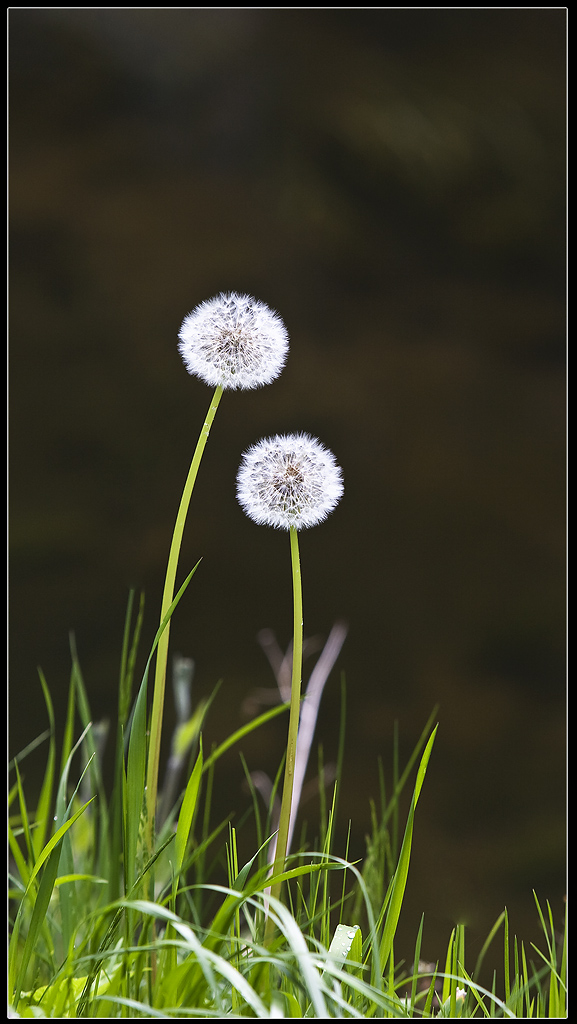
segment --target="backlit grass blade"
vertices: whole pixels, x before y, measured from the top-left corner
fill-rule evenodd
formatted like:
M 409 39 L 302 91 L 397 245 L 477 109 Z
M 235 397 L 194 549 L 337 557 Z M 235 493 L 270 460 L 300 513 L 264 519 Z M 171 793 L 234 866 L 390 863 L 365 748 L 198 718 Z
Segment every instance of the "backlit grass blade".
M 13 758 L 8 763 L 9 772 L 13 770 L 16 763 L 21 764 L 25 758 L 29 756 L 36 749 L 50 736 L 50 730 L 46 729 L 33 740 L 29 743 Z
M 433 1003 L 436 993 L 437 965 L 436 965 L 432 975 L 426 997 L 422 1017 L 426 1018 L 431 1016 Z
M 38 671 L 48 714 L 50 732 L 48 758 L 37 806 L 36 817 L 36 826 L 33 836 L 33 841 L 35 854 L 37 857 L 45 843 L 51 825 L 50 816 L 54 783 L 56 755 L 55 736 L 55 725 L 53 705 L 47 684 L 40 667 Z
M 203 767 L 202 748 L 198 756 L 186 788 L 178 820 L 175 841 L 175 868 L 177 876 L 181 871 L 192 824 L 196 808 Z
M 508 1002 L 510 997 L 510 980 L 509 957 L 509 925 L 507 912 L 505 909 L 504 926 L 504 981 L 505 1001 Z
M 445 971 L 443 981 L 443 987 L 441 997 L 442 1004 L 445 1004 L 449 998 L 450 994 L 450 980 L 453 960 L 453 956 L 455 940 L 455 929 L 453 928 L 449 938 L 445 960 Z
M 81 745 L 86 735 L 90 728 L 90 724 L 88 724 L 75 744 L 68 753 L 68 756 L 62 770 L 57 792 L 54 820 L 58 829 L 66 820 L 70 812 L 72 802 L 68 800 L 68 781 L 73 758 L 76 752 Z M 85 766 L 82 775 L 87 770 Z
M 17 787 L 20 811 L 20 818 L 22 833 L 24 837 L 28 861 L 28 870 L 31 870 L 36 858 L 35 856 L 29 817 L 28 813 L 26 800 L 24 792 L 17 761 L 14 764 L 17 780 Z
M 137 860 L 138 840 L 144 808 L 146 757 L 147 673 L 145 673 L 139 691 L 133 713 L 130 733 L 125 783 L 124 816 L 124 857 L 125 891 L 130 892 L 134 882 Z
M 413 972 L 411 980 L 411 992 L 410 994 L 409 1013 L 413 1018 L 417 992 L 417 985 L 419 977 L 419 967 L 422 939 L 424 920 L 424 914 L 421 918 L 416 941 L 413 962 Z
M 77 652 L 75 637 L 71 632 L 69 641 L 72 661 L 72 669 L 71 680 L 76 692 L 76 701 L 82 726 L 85 730 L 84 744 L 86 749 L 86 762 L 90 764 L 89 773 L 91 794 L 99 794 L 99 812 L 102 817 L 104 835 L 108 837 L 107 802 L 93 730 L 86 727 L 92 723 L 92 717 L 85 685 Z
M 380 969 L 384 972 L 391 950 L 400 914 L 402 902 L 406 885 L 409 867 L 413 830 L 414 815 L 436 734 L 436 726 L 427 743 L 420 762 L 407 823 L 396 870 L 391 885 L 388 905 L 380 947 Z
M 108 879 L 107 902 L 111 902 L 118 898 L 123 891 L 121 870 L 123 839 L 125 829 L 123 804 L 125 795 L 124 749 L 126 730 L 132 697 L 132 687 L 137 653 L 144 614 L 144 594 L 140 594 L 140 603 L 131 640 L 131 628 L 134 591 L 131 589 L 127 603 L 119 677 L 118 718 L 115 746 L 115 755 L 114 778 L 110 803 L 109 822 L 108 857 L 111 867 L 107 874 Z
M 132 589 L 129 594 L 123 639 L 119 683 L 119 691 L 118 712 L 119 724 L 124 727 L 128 719 L 132 696 L 132 688 L 136 658 L 139 644 L 144 615 L 144 608 L 145 604 L 144 593 L 140 595 L 139 607 L 131 641 L 130 632 L 134 594 Z
M 18 843 L 16 835 L 10 824 L 8 825 L 8 835 L 10 850 L 12 856 L 19 873 L 22 884 L 26 887 L 30 877 L 31 870 L 27 863 Z
M 73 747 L 75 724 L 76 698 L 76 690 L 71 677 L 70 681 L 68 693 L 67 712 L 64 727 L 61 751 L 60 770 L 59 778 L 62 779 L 66 766 L 69 761 L 71 751 Z
M 495 936 L 505 919 L 505 910 L 499 916 L 495 923 L 492 927 L 485 941 L 477 958 L 474 971 L 473 972 L 473 978 L 478 979 L 484 959 L 486 955 L 487 951 Z
M 559 994 L 558 1017 L 566 1017 L 567 973 L 567 905 L 566 908 L 563 930 L 563 935 L 561 955 L 561 962 L 559 974 L 560 989 Z
M 435 705 L 410 756 L 404 769 L 394 787 L 392 795 L 386 810 L 383 816 L 383 824 L 385 824 L 394 813 L 395 807 L 398 803 L 398 799 L 406 784 L 409 775 L 420 753 L 424 746 L 438 712 L 438 705 Z

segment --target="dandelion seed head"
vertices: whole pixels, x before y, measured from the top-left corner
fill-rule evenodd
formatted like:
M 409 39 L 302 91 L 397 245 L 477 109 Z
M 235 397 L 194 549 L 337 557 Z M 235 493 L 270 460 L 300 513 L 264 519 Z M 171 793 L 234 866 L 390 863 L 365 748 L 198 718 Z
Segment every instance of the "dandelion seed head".
M 232 292 L 221 294 L 200 304 L 184 320 L 180 330 L 178 347 L 186 368 L 190 374 L 197 376 L 210 386 L 220 386 L 224 389 L 252 389 L 271 383 L 282 372 L 288 353 L 288 333 L 280 316 L 262 302 L 250 296 Z
M 340 500 L 344 489 L 341 470 L 332 453 L 316 439 L 305 433 L 293 435 L 278 435 L 260 441 L 244 453 L 237 476 L 237 498 L 245 513 L 257 523 L 287 530 L 293 526 L 297 529 L 308 528 L 324 520 Z

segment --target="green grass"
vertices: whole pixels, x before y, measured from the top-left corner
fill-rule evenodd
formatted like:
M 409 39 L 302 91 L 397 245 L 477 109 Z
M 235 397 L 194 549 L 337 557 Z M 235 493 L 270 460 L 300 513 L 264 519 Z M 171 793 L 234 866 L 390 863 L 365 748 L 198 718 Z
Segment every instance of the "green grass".
M 161 623 L 138 687 L 133 686 L 144 602 L 135 612 L 130 598 L 121 655 L 117 735 L 112 738 L 113 781 L 106 790 L 102 771 L 103 755 L 74 646 L 67 713 L 60 752 L 56 750 L 54 714 L 47 681 L 40 675 L 49 726 L 39 741 L 46 745 L 46 766 L 35 808 L 27 800 L 21 772 L 34 742 L 11 764 L 9 1002 L 12 1016 L 31 1017 L 371 1018 L 388 1017 L 566 1017 L 566 943 L 548 905 L 535 904 L 544 939 L 539 949 L 510 936 L 506 911 L 495 924 L 475 964 L 467 962 L 465 928 L 456 926 L 434 966 L 421 964 L 423 920 L 415 938 L 413 967 L 395 961 L 395 937 L 408 880 L 414 821 L 437 731 L 434 712 L 406 766 L 393 753 L 393 790 L 387 797 L 383 770 L 379 804 L 372 804 L 373 825 L 364 861 L 354 864 L 334 848 L 344 729 L 344 711 L 337 779 L 331 790 L 322 790 L 321 819 L 311 827 L 321 838 L 319 848 L 289 855 L 285 869 L 271 877 L 269 859 L 272 813 L 252 788 L 252 813 L 241 822 L 213 822 L 212 795 L 226 783 L 219 759 L 233 747 L 242 758 L 242 738 L 289 709 L 282 703 L 259 716 L 208 753 L 201 737 L 212 699 L 201 701 L 177 727 L 171 746 L 182 772 L 172 807 L 169 800 L 151 852 L 147 833 L 146 782 L 149 719 L 147 683 L 152 656 L 192 572 Z M 254 856 L 239 864 L 239 832 L 254 839 Z M 489 955 L 496 957 L 491 991 L 478 982 Z M 402 820 L 400 796 L 409 796 L 409 811 Z

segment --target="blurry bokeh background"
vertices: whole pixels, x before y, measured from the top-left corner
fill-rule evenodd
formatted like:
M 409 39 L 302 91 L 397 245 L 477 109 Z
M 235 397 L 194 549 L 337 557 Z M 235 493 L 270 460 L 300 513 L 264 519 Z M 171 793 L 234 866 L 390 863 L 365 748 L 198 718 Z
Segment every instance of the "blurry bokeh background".
M 234 480 L 242 450 L 268 433 L 307 429 L 331 448 L 345 471 L 345 499 L 325 524 L 301 535 L 306 634 L 326 637 L 336 619 L 348 621 L 349 636 L 325 692 L 318 730 L 326 761 L 336 754 L 342 671 L 348 684 L 347 750 L 340 810 L 342 845 L 351 818 L 354 854 L 362 855 L 381 758 L 389 781 L 395 719 L 406 758 L 436 702 L 440 727 L 417 816 L 414 853 L 401 929 L 409 957 L 421 913 L 425 912 L 424 956 L 440 957 L 454 922 L 466 921 L 471 945 L 480 944 L 504 905 L 526 943 L 539 934 L 531 889 L 561 917 L 565 880 L 565 17 L 564 9 L 21 9 L 10 11 L 10 750 L 18 751 L 47 725 L 36 665 L 42 665 L 61 721 L 69 679 L 69 630 L 74 631 L 95 718 L 114 718 L 124 615 L 129 587 L 145 590 L 147 603 L 142 661 L 156 630 L 169 541 L 182 488 L 211 391 L 186 373 L 175 348 L 181 320 L 199 302 L 225 289 L 247 291 L 279 310 L 291 335 L 290 357 L 281 378 L 259 392 L 224 395 L 196 486 L 181 558 L 181 576 L 202 556 L 203 562 L 173 623 L 172 649 L 195 659 L 195 695 L 207 695 L 223 679 L 204 742 L 221 739 L 243 721 L 242 704 L 255 688 L 272 685 L 272 675 L 255 636 L 269 626 L 285 647 L 293 627 L 287 535 L 252 525 L 235 502 Z M 281 718 L 242 747 L 251 769 L 276 770 L 287 727 Z M 217 787 L 222 815 L 247 806 L 237 750 L 223 763 Z M 33 790 L 35 760 L 22 765 Z

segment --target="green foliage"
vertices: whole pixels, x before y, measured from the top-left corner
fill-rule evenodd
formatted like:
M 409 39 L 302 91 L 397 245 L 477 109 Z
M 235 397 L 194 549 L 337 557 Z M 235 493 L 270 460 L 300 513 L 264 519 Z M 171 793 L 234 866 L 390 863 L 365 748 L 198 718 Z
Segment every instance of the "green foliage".
M 355 1018 L 388 1017 L 566 1017 L 566 941 L 556 934 L 551 908 L 536 905 L 544 936 L 544 949 L 531 948 L 537 961 L 530 960 L 525 946 L 510 937 L 506 911 L 495 924 L 472 972 L 466 964 L 464 927 L 455 928 L 435 968 L 419 963 L 424 921 L 415 940 L 414 971 L 395 962 L 394 941 L 408 879 L 414 818 L 437 730 L 431 718 L 403 771 L 394 755 L 392 796 L 387 800 L 382 771 L 380 812 L 373 807 L 373 830 L 364 864 L 353 864 L 333 851 L 339 779 L 330 800 L 322 799 L 321 848 L 291 855 L 284 870 L 271 875 L 266 855 L 271 836 L 253 789 L 253 817 L 242 824 L 244 830 L 254 827 L 256 853 L 244 865 L 238 862 L 238 829 L 229 823 L 228 842 L 223 846 L 226 820 L 210 830 L 212 794 L 223 753 L 287 708 L 282 704 L 255 718 L 204 757 L 201 731 L 209 701 L 201 701 L 191 716 L 184 749 L 191 755 L 179 798 L 169 812 L 151 855 L 147 848 L 145 790 L 148 716 L 146 694 L 151 653 L 133 704 L 130 696 L 143 608 L 142 602 L 132 631 L 130 599 L 121 660 L 119 714 L 113 782 L 109 801 L 102 780 L 102 757 L 74 644 L 67 716 L 58 775 L 52 706 L 46 680 L 40 676 L 49 722 L 46 766 L 34 812 L 27 803 L 19 767 L 33 743 L 14 761 L 9 834 L 12 908 L 9 966 L 11 1016 L 28 1017 L 215 1017 Z M 491 992 L 478 983 L 481 966 L 501 929 L 503 933 L 503 969 Z M 415 772 L 401 844 L 395 839 L 400 817 L 399 799 Z M 283 901 L 271 895 L 285 884 Z

